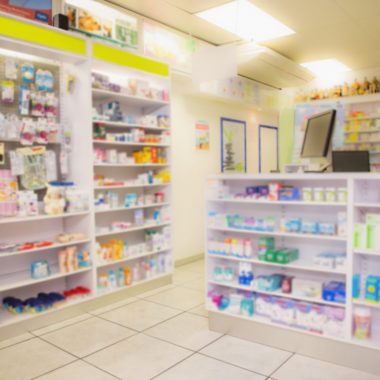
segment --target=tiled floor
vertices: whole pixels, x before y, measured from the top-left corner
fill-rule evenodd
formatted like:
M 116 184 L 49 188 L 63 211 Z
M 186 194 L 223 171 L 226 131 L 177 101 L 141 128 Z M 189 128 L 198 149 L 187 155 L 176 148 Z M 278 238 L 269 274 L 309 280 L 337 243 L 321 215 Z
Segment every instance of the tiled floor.
M 0 380 L 21 380 L 25 379 L 56 380 L 109 380 L 116 379 L 139 380 L 155 379 L 162 380 L 228 380 L 233 379 L 272 380 L 380 380 L 380 377 L 323 362 L 289 352 L 219 334 L 208 330 L 207 314 L 203 306 L 204 273 L 203 262 L 199 261 L 179 268 L 175 272 L 173 284 L 146 293 L 63 322 L 30 332 L 9 340 L 0 342 Z

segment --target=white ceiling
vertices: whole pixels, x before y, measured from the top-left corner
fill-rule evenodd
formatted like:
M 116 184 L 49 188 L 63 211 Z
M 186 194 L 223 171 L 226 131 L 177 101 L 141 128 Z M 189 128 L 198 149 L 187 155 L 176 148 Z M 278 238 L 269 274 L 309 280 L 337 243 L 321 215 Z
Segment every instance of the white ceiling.
M 296 34 L 269 42 L 264 45 L 268 47 L 298 63 L 313 60 L 328 58 L 337 58 L 353 69 L 362 69 L 370 67 L 380 66 L 380 49 L 376 49 L 380 41 L 379 23 L 380 7 L 380 0 L 251 0 L 251 2 L 281 21 L 294 30 Z M 180 30 L 216 44 L 222 44 L 239 40 L 235 36 L 209 24 L 192 14 L 229 1 L 227 0 L 106 0 L 107 2 L 119 5 Z
M 266 47 L 279 54 L 272 57 L 268 49 L 266 54 L 257 55 L 249 62 L 239 64 L 239 74 L 260 81 L 278 88 L 302 85 L 309 81 L 308 73 L 302 72 L 297 64 L 309 61 L 330 58 L 336 58 L 355 70 L 359 70 L 376 67 L 380 67 L 380 49 L 376 49 L 380 42 L 379 22 L 380 12 L 380 0 L 249 0 L 255 5 L 259 7 L 295 31 L 295 34 L 263 43 Z M 210 24 L 193 14 L 225 3 L 232 0 L 99 0 L 105 3 L 112 4 L 159 22 L 165 25 L 194 36 L 203 40 L 217 45 L 235 42 L 241 42 L 238 37 Z M 281 56 L 289 59 L 284 60 Z

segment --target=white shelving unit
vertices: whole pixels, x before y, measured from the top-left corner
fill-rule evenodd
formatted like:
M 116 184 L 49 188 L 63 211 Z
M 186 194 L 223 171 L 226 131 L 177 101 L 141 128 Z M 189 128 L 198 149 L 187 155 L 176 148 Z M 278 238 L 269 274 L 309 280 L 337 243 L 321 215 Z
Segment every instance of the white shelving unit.
M 369 212 L 376 213 L 380 206 L 380 175 L 372 174 L 334 174 L 293 174 L 253 175 L 215 175 L 208 178 L 206 188 L 206 274 L 207 278 L 206 303 L 214 327 L 223 325 L 223 331 L 227 331 L 241 319 L 314 336 L 322 336 L 338 342 L 347 342 L 363 347 L 380 350 L 380 304 L 368 303 L 363 298 L 352 300 L 352 278 L 354 273 L 361 273 L 363 291 L 366 276 L 370 274 L 380 275 L 380 253 L 367 250 L 354 250 L 353 232 L 355 223 L 363 222 L 365 214 Z M 263 317 L 254 313 L 253 317 L 232 313 L 228 308 L 223 311 L 218 309 L 209 297 L 213 294 L 221 294 L 228 296 L 238 291 L 248 294 L 272 296 L 280 299 L 343 310 L 345 314 L 342 335 L 322 334 L 299 328 L 295 322 L 286 325 L 278 323 L 273 317 Z M 277 273 L 306 280 L 314 280 L 322 283 L 332 281 L 342 281 L 346 283 L 346 300 L 344 304 L 328 301 L 321 298 L 301 297 L 291 293 L 283 293 L 278 290 L 273 292 L 263 291 L 252 286 L 238 284 L 239 263 L 247 263 L 251 265 L 255 277 Z M 244 198 L 234 199 L 234 194 L 243 194 L 248 186 L 268 185 L 270 183 L 279 183 L 283 185 L 312 188 L 347 188 L 348 203 L 256 200 Z M 279 232 L 280 219 L 298 217 L 309 222 L 315 221 L 337 223 L 337 214 L 345 211 L 347 218 L 347 236 L 329 236 Z M 276 247 L 299 248 L 299 259 L 288 264 L 273 263 L 259 260 L 257 250 L 257 242 L 260 237 L 275 237 Z M 226 239 L 251 239 L 253 247 L 253 257 L 241 257 L 210 252 L 209 241 L 222 241 Z M 270 216 L 275 222 L 276 228 L 270 232 L 232 228 L 222 218 L 214 217 L 218 215 L 239 215 L 243 217 L 262 218 Z M 371 308 L 372 314 L 372 338 L 364 341 L 354 339 L 352 329 L 354 308 L 358 306 Z M 346 266 L 338 269 L 318 267 L 313 264 L 313 256 L 326 252 L 347 252 Z M 231 281 L 221 281 L 213 276 L 215 267 L 227 267 L 234 272 L 235 279 Z M 234 318 L 225 320 L 225 316 Z
M 16 60 L 18 53 L 28 54 L 36 69 L 41 65 L 51 67 L 58 73 L 56 82 L 59 99 L 59 120 L 70 126 L 72 131 L 72 140 L 69 164 L 69 175 L 65 180 L 71 181 L 89 194 L 89 211 L 56 215 L 39 215 L 31 217 L 0 217 L 0 243 L 51 242 L 50 246 L 42 244 L 27 250 L 9 250 L 0 253 L 0 302 L 6 297 L 12 296 L 24 300 L 31 297 L 36 297 L 38 293 L 61 292 L 81 286 L 91 290 L 91 294 L 85 297 L 67 299 L 65 303 L 40 313 L 24 313 L 16 315 L 6 310 L 0 305 L 0 329 L 13 325 L 20 333 L 27 329 L 27 325 L 18 327 L 19 323 L 35 319 L 31 324 L 38 325 L 38 316 L 49 315 L 114 292 L 105 293 L 98 291 L 98 272 L 123 264 L 132 263 L 162 254 L 171 255 L 170 245 L 124 258 L 115 262 L 100 263 L 97 259 L 95 244 L 117 238 L 129 239 L 133 245 L 143 241 L 146 230 L 161 231 L 165 228 L 170 228 L 170 221 L 150 223 L 150 217 L 154 211 L 171 205 L 171 183 L 162 183 L 158 180 L 151 184 L 136 179 L 137 175 L 151 170 L 158 171 L 169 168 L 170 158 L 170 143 L 166 144 L 94 141 L 93 129 L 96 124 L 116 133 L 129 132 L 137 127 L 149 134 L 168 134 L 171 130 L 149 124 L 93 120 L 92 104 L 118 100 L 126 113 L 132 113 L 137 117 L 147 115 L 170 114 L 170 102 L 92 89 L 91 72 L 96 69 L 123 77 L 139 78 L 169 90 L 170 78 L 168 65 L 135 55 L 132 65 L 140 65 L 142 70 L 130 69 L 131 63 L 123 57 L 130 58 L 132 53 L 90 39 L 24 19 L 17 18 L 0 12 L 0 16 L 8 19 L 16 25 L 0 36 L 0 48 L 9 50 Z M 94 166 L 93 155 L 94 147 L 130 152 L 136 149 L 154 147 L 168 151 L 168 164 L 138 165 L 104 165 Z M 165 193 L 165 199 L 135 207 L 123 208 L 123 202 L 118 208 L 107 210 L 96 210 L 94 201 L 96 194 L 115 190 L 121 197 L 128 192 L 140 194 L 153 194 L 158 191 Z M 67 273 L 60 272 L 58 253 L 67 247 L 78 247 L 78 251 L 90 251 L 91 266 Z M 132 221 L 134 211 L 143 210 L 149 224 L 124 231 L 112 231 L 108 234 L 96 234 L 96 226 L 108 226 L 114 219 Z M 30 269 L 32 262 L 46 260 L 49 264 L 52 273 L 45 278 L 33 279 Z M 100 172 L 118 180 L 127 180 L 121 186 L 94 186 L 94 174 Z M 140 281 L 134 281 L 130 286 L 121 288 L 116 291 L 152 282 L 156 279 L 170 279 L 171 270 Z M 57 235 L 81 233 L 81 240 L 59 243 Z M 67 80 L 69 76 L 75 77 L 75 84 L 69 92 Z M 49 143 L 47 148 L 58 150 L 59 144 Z M 4 141 L 5 145 L 16 146 L 17 141 Z M 9 160 L 6 154 L 6 163 L 0 169 L 9 169 Z M 116 59 L 108 62 L 110 48 Z M 14 105 L 17 110 L 18 91 L 17 91 Z M 29 58 L 23 55 L 22 60 L 28 62 Z M 99 54 L 105 50 L 107 54 Z
M 67 247 L 78 247 L 78 250 L 93 252 L 93 239 L 92 208 L 86 211 L 56 215 L 41 214 L 27 217 L 1 217 L 0 222 L 0 243 L 53 242 L 47 246 L 38 246 L 30 250 L 0 252 L 0 302 L 6 297 L 12 296 L 24 300 L 31 297 L 35 297 L 40 293 L 60 292 L 80 286 L 93 290 L 92 266 L 68 273 L 60 271 L 58 263 L 58 253 Z M 30 54 L 30 58 L 22 57 L 23 62 L 33 61 L 36 70 L 41 65 L 55 72 L 55 91 L 59 101 L 59 122 L 71 125 L 73 137 L 70 156 L 69 175 L 65 180 L 73 181 L 77 186 L 91 194 L 92 177 L 91 172 L 91 162 L 83 157 L 90 157 L 92 153 L 91 138 L 91 114 L 90 93 L 91 79 L 87 64 L 86 47 L 82 54 L 68 52 L 68 46 L 61 48 L 53 48 L 54 42 L 49 47 L 22 40 L 22 31 L 18 39 L 0 36 L 0 47 L 9 51 L 1 54 L 6 56 L 16 52 L 16 58 L 18 53 Z M 0 328 L 37 317 L 39 313 L 24 313 L 18 316 L 0 308 Z M 36 261 L 48 261 L 51 274 L 44 278 L 33 279 L 31 275 L 31 264 Z M 79 232 L 84 235 L 81 240 L 59 243 L 55 238 L 62 233 L 74 234 Z M 80 84 L 74 86 L 72 94 L 66 91 L 66 78 L 69 73 L 80 79 Z M 63 38 L 73 38 L 75 43 L 86 45 L 86 39 L 57 31 Z M 43 315 L 74 305 L 79 301 L 69 302 L 41 313 Z M 34 28 L 40 28 L 42 36 L 46 28 L 39 24 L 23 21 L 26 29 L 32 24 Z M 21 146 L 16 141 L 11 145 L 5 140 L 6 150 Z M 60 143 L 48 144 L 48 149 L 53 149 L 59 153 Z M 8 154 L 5 165 L 0 169 L 9 169 Z M 17 105 L 18 93 L 17 89 L 15 103 Z M 40 193 L 39 202 L 41 199 L 44 193 Z M 36 41 L 39 38 L 36 30 Z M 81 299 L 81 302 L 91 297 Z M 0 112 L 4 112 L 1 105 Z M 82 112 L 75 112 L 78 108 Z M 8 16 L 13 20 L 18 19 Z M 47 28 L 52 33 L 51 28 Z
M 148 232 L 153 231 L 160 233 L 172 228 L 169 220 L 156 223 L 149 222 L 143 225 L 136 225 L 135 217 L 136 213 L 143 212 L 145 220 L 152 220 L 154 213 L 170 208 L 171 200 L 171 188 L 168 183 L 133 183 L 139 175 L 150 172 L 156 173 L 161 170 L 170 171 L 170 143 L 162 143 L 122 142 L 96 139 L 95 135 L 92 141 L 94 149 L 100 148 L 107 150 L 111 149 L 126 153 L 128 157 L 132 157 L 133 152 L 146 148 L 163 150 L 166 155 L 166 163 L 94 163 L 94 176 L 102 175 L 106 177 L 110 176 L 120 182 L 125 182 L 125 185 L 105 186 L 94 186 L 95 199 L 101 194 L 107 195 L 111 192 L 118 197 L 118 206 L 110 209 L 95 209 L 96 244 L 101 245 L 113 240 L 121 240 L 131 246 L 144 243 Z M 170 116 L 170 102 L 151 99 L 139 96 L 130 95 L 123 92 L 118 93 L 106 90 L 92 88 L 92 107 L 99 109 L 106 103 L 117 101 L 123 114 L 134 118 L 137 122 L 133 123 L 121 121 L 113 121 L 101 120 L 97 117 L 92 120 L 93 129 L 101 127 L 105 129 L 107 133 L 129 133 L 137 129 L 141 130 L 150 135 L 161 136 L 170 133 L 170 129 L 140 122 L 143 117 L 156 117 L 163 114 Z M 94 60 L 92 66 L 93 72 L 101 72 L 123 88 L 128 88 L 128 80 L 132 78 L 147 81 L 151 85 L 169 90 L 170 86 L 170 78 L 147 73 L 108 63 Z M 152 257 L 158 259 L 158 255 L 171 256 L 170 240 L 165 249 L 148 250 L 137 255 L 128 256 L 120 259 L 105 262 L 96 257 L 95 262 L 95 282 L 98 287 L 100 275 L 106 275 L 111 271 L 117 274 L 118 268 L 131 267 L 144 260 L 148 260 Z M 138 198 L 146 196 L 152 196 L 157 192 L 164 193 L 164 200 L 153 203 L 139 203 L 135 205 L 124 207 L 124 200 L 127 194 L 135 194 Z M 171 274 L 172 268 L 166 273 L 160 273 L 150 278 L 135 282 L 127 287 L 148 283 Z M 107 230 L 113 221 L 121 221 L 131 223 L 131 228 Z M 98 295 L 115 293 L 126 288 L 121 286 L 107 289 L 98 288 Z

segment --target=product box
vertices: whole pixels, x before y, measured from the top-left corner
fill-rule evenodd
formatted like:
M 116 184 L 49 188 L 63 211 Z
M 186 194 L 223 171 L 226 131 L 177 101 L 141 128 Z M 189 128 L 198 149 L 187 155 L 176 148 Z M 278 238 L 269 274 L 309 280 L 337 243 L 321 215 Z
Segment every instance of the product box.
M 276 250 L 267 250 L 264 256 L 264 261 L 271 262 L 276 262 L 276 258 L 277 252 Z
M 314 256 L 313 260 L 313 264 L 316 266 L 320 267 L 333 269 L 335 266 L 335 258 L 333 254 L 329 253 L 322 253 L 315 256 Z
M 276 298 L 274 303 L 272 305 L 272 321 L 281 324 L 290 326 L 294 323 L 295 315 L 295 301 L 287 299 L 280 298 Z
M 366 223 L 369 224 L 380 224 L 380 214 L 375 214 L 369 213 L 367 214 L 366 215 Z
M 367 225 L 365 224 L 355 224 L 354 227 L 354 248 L 357 249 L 367 249 Z
M 327 301 L 341 303 L 345 303 L 346 298 L 345 283 L 336 281 L 332 281 L 328 283 L 323 285 L 323 287 L 322 298 Z
M 301 192 L 300 188 L 292 187 L 284 187 L 279 190 L 279 200 L 284 201 L 297 201 L 301 199 Z
M 366 281 L 365 298 L 367 301 L 376 302 L 380 302 L 379 293 L 380 295 L 380 276 L 373 276 L 371 275 L 367 277 Z
M 347 216 L 346 212 L 339 212 L 337 216 L 338 221 L 337 222 L 337 232 L 338 236 L 346 236 L 347 234 Z
M 280 264 L 287 264 L 294 261 L 298 260 L 299 256 L 299 250 L 297 249 L 288 249 L 286 248 L 282 249 L 276 250 L 275 261 L 276 262 Z
M 281 188 L 281 185 L 278 183 L 270 183 L 269 186 L 269 194 L 268 199 L 271 201 L 277 201 L 279 198 L 279 192 Z
M 292 293 L 296 296 L 304 297 L 317 298 L 321 298 L 322 292 L 322 283 L 316 281 L 299 279 L 298 278 L 294 278 L 292 284 Z
M 380 250 L 380 224 L 367 224 L 367 238 L 366 245 L 368 249 L 377 251 Z

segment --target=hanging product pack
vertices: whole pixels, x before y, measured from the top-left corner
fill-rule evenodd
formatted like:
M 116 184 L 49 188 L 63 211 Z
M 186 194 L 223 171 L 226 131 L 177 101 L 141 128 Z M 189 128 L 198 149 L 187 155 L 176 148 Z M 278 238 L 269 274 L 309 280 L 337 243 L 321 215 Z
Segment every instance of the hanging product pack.
M 38 190 L 46 188 L 47 178 L 47 173 L 45 157 L 45 147 L 38 146 L 34 147 L 23 148 L 17 149 L 17 153 L 21 154 L 23 157 L 24 169 L 24 173 L 20 176 L 21 183 L 24 188 L 28 190 Z

